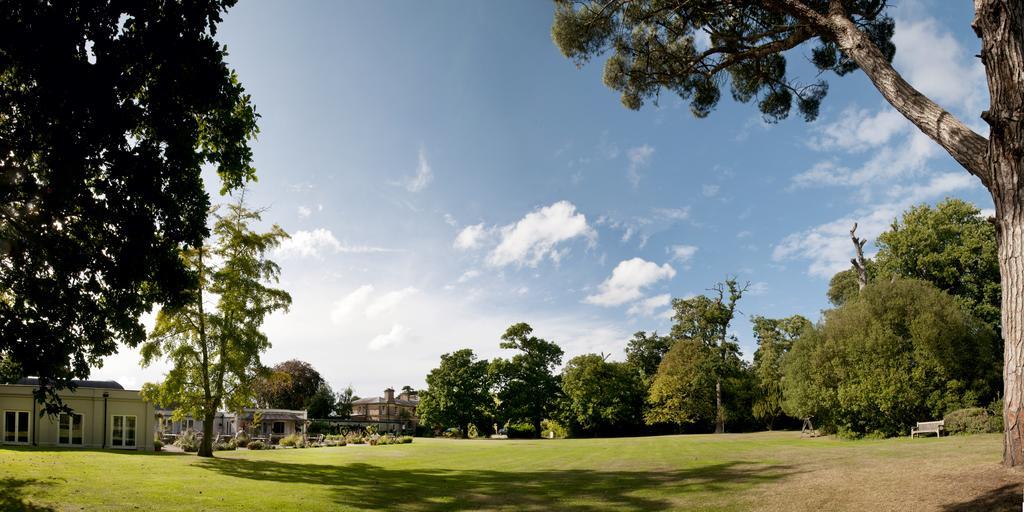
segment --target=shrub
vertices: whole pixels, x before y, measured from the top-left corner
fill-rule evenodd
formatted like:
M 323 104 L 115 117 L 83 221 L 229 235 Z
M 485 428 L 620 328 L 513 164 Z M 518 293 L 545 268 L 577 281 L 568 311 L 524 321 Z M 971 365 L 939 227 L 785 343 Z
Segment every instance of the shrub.
M 164 445 L 162 441 L 158 440 L 154 440 L 154 450 L 157 451 L 161 451 Z
M 461 430 L 456 427 L 452 427 L 447 429 L 443 433 L 443 437 L 448 438 L 461 438 Z
M 236 445 L 233 441 L 229 441 L 223 442 L 218 442 L 214 444 L 213 449 L 215 451 L 231 451 L 236 449 Z
M 175 440 L 174 445 L 180 447 L 185 452 L 197 452 L 200 446 L 200 442 L 197 434 L 193 430 L 188 429 L 179 436 L 177 440 Z
M 470 424 L 468 428 L 467 438 L 474 439 L 480 436 L 479 431 L 476 425 L 474 424 Z
M 1004 424 L 1003 411 L 1004 403 L 1002 397 L 990 404 L 988 408 L 989 415 L 989 432 L 1004 432 Z
M 974 434 L 990 432 L 990 418 L 987 410 L 979 407 L 971 407 L 953 411 L 947 414 L 944 419 L 944 425 L 945 431 L 951 434 Z
M 541 438 L 566 438 L 568 433 L 566 428 L 557 422 L 549 419 L 550 420 L 543 420 L 541 424 L 542 429 Z
M 243 431 L 239 431 L 234 438 L 234 442 L 237 447 L 246 447 L 250 439 L 247 433 Z
M 254 441 L 247 443 L 247 448 L 250 450 L 262 450 L 266 448 L 266 445 L 261 441 Z
M 532 424 L 527 423 L 509 424 L 507 431 L 508 439 L 517 438 L 521 439 L 526 438 L 535 438 L 535 430 Z
M 402 444 L 411 444 L 413 441 L 413 437 L 411 436 L 406 435 L 399 438 L 399 442 Z
M 283 446 L 301 448 L 307 447 L 306 446 L 305 438 L 301 435 L 297 433 L 294 433 L 290 435 L 283 438 L 279 441 L 279 445 Z
M 346 444 L 366 444 L 366 438 L 359 434 L 349 434 L 345 439 Z

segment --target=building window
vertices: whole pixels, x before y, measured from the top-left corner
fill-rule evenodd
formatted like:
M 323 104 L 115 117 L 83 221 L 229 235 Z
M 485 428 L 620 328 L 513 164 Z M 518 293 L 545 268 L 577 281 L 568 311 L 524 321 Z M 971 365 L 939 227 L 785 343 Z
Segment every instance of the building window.
M 273 421 L 272 432 L 274 434 L 285 434 L 285 423 L 281 421 Z
M 181 427 L 182 431 L 188 430 L 190 429 L 194 429 L 194 419 L 183 419 L 181 423 Z
M 112 417 L 111 446 L 116 448 L 119 447 L 136 447 L 136 416 L 122 415 L 116 415 Z
M 70 413 L 61 413 L 59 417 L 58 440 L 58 444 L 71 445 L 83 445 L 83 440 L 84 418 L 82 414 Z
M 30 417 L 29 411 L 4 411 L 3 420 L 3 443 L 25 444 L 29 443 Z

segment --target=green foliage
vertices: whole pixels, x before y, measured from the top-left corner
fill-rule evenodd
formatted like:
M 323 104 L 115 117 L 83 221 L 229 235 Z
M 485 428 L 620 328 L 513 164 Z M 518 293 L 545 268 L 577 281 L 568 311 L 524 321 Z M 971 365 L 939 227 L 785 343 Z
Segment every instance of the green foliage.
M 261 441 L 253 441 L 246 445 L 247 449 L 252 450 L 263 450 L 267 448 L 266 444 Z
M 156 304 L 175 306 L 188 302 L 197 281 L 197 273 L 178 257 L 181 248 L 197 248 L 208 234 L 206 213 L 211 203 L 200 174 L 207 165 L 220 175 L 223 193 L 255 179 L 249 140 L 257 133 L 257 116 L 250 98 L 226 63 L 226 49 L 214 39 L 222 15 L 235 0 L 201 0 L 179 4 L 141 0 L 92 4 L 25 2 L 0 8 L 0 204 L 0 358 L 16 362 L 17 374 L 9 377 L 39 376 L 42 386 L 36 397 L 46 400 L 49 413 L 61 409 L 57 390 L 69 387 L 70 380 L 88 378 L 91 369 L 122 346 L 136 347 L 147 337 L 139 318 Z
M 752 371 L 756 384 L 756 393 L 751 412 L 755 418 L 762 421 L 769 429 L 773 428 L 774 421 L 783 414 L 782 404 L 783 398 L 782 382 L 783 378 L 782 361 L 791 348 L 794 341 L 803 331 L 812 327 L 811 322 L 798 314 L 785 319 L 772 319 L 761 316 L 750 317 L 758 347 L 754 354 Z
M 248 226 L 260 220 L 260 213 L 246 208 L 243 193 L 237 202 L 230 204 L 226 215 L 215 215 L 214 233 L 215 243 L 184 251 L 182 258 L 199 276 L 199 287 L 185 304 L 179 307 L 165 307 L 159 311 L 154 329 L 141 351 L 143 367 L 165 357 L 173 366 L 161 384 L 145 384 L 141 392 L 146 400 L 160 404 L 177 404 L 176 417 L 186 414 L 203 419 L 206 430 L 200 455 L 212 456 L 212 425 L 217 409 L 240 410 L 252 401 L 254 383 L 263 370 L 259 355 L 271 345 L 261 328 L 266 316 L 278 310 L 286 310 L 292 300 L 287 292 L 267 286 L 277 281 L 280 268 L 264 256 L 288 235 L 275 224 L 267 233 L 256 233 Z M 210 310 L 205 295 L 216 297 L 215 306 Z
M 298 433 L 294 433 L 280 439 L 278 443 L 280 446 L 295 447 L 305 447 L 305 437 Z
M 258 407 L 297 410 L 306 410 L 310 418 L 327 418 L 332 414 L 336 399 L 329 385 L 319 372 L 307 362 L 296 360 L 289 360 L 276 365 L 264 376 L 255 383 L 255 402 Z
M 237 445 L 232 441 L 227 441 L 225 442 L 219 442 L 215 443 L 213 447 L 214 451 L 232 451 L 236 449 Z
M 160 440 L 155 438 L 154 443 L 154 450 L 157 451 L 161 451 L 164 445 L 164 443 Z
M 810 41 L 818 41 L 812 52 L 812 61 L 818 69 L 843 75 L 857 69 L 856 64 L 838 48 L 833 36 L 820 34 L 814 28 L 769 3 L 723 2 L 716 0 L 677 1 L 649 0 L 639 1 L 557 0 L 551 36 L 564 55 L 581 65 L 605 53 L 610 53 L 604 68 L 604 83 L 621 94 L 621 102 L 628 108 L 639 109 L 645 101 L 658 98 L 662 91 L 669 91 L 690 102 L 691 113 L 704 118 L 715 108 L 721 96 L 721 88 L 728 83 L 733 100 L 745 103 L 756 101 L 765 119 L 771 123 L 786 118 L 794 105 L 807 121 L 815 120 L 828 87 L 824 80 L 804 83 L 788 75 L 786 52 Z M 894 56 L 892 19 L 882 14 L 885 3 L 874 0 L 843 1 L 843 8 L 858 27 L 866 33 L 888 60 Z M 824 15 L 828 12 L 828 2 L 808 2 L 809 7 Z M 709 35 L 709 49 L 697 44 L 697 33 Z
M 568 437 L 569 433 L 568 429 L 558 422 L 550 419 L 547 419 L 542 422 L 541 438 L 557 438 L 559 439 Z
M 501 348 L 520 351 L 510 359 L 498 358 L 492 361 L 490 371 L 498 399 L 497 413 L 503 420 L 515 422 L 526 421 L 532 425 L 534 433 L 539 436 L 541 421 L 556 414 L 560 389 L 559 378 L 554 372 L 555 368 L 560 365 L 564 353 L 558 345 L 552 342 L 532 336 L 533 329 L 525 322 L 511 325 L 502 336 Z
M 952 295 L 973 315 L 989 324 L 996 333 L 1000 332 L 1001 318 L 1001 291 L 995 226 L 982 218 L 978 207 L 958 199 L 946 199 L 932 208 L 926 205 L 914 207 L 904 212 L 901 222 L 894 222 L 890 230 L 879 235 L 876 245 L 880 248 L 875 260 L 880 274 L 886 276 L 894 275 L 925 280 Z
M 336 394 L 335 401 L 335 407 L 334 411 L 335 415 L 343 419 L 351 416 L 353 409 L 353 403 L 360 398 L 355 395 L 352 387 L 348 386 L 346 389 Z
M 1000 432 L 1003 430 L 990 430 L 994 425 L 991 421 L 990 414 L 985 408 L 977 407 L 968 407 L 970 408 L 958 409 L 947 413 L 944 418 L 944 430 L 950 434 L 975 434 L 995 432 Z
M 398 438 L 400 443 L 403 444 L 410 444 L 412 443 L 414 439 L 412 436 L 409 436 L 405 435 L 407 436 L 402 436 Z
M 638 371 L 646 382 L 650 382 L 656 373 L 661 360 L 671 347 L 672 338 L 668 336 L 659 336 L 656 331 L 649 335 L 643 331 L 637 331 L 628 343 L 626 350 L 626 362 Z
M 539 433 L 531 423 L 527 422 L 521 422 L 517 423 L 513 423 L 509 424 L 506 430 L 508 438 L 513 439 L 522 439 L 535 438 L 539 436 Z
M 680 426 L 701 423 L 713 423 L 715 418 L 715 396 L 714 355 L 710 348 L 697 340 L 689 339 L 677 340 L 663 359 L 649 390 L 648 399 L 650 407 L 646 412 L 644 418 L 649 425 L 668 423 Z
M 437 428 L 458 427 L 463 434 L 468 433 L 469 424 L 474 423 L 486 424 L 493 401 L 490 395 L 489 363 L 485 360 L 478 360 L 471 349 L 464 349 L 442 355 L 440 365 L 429 373 L 426 379 L 428 388 L 422 395 L 417 409 L 421 423 Z
M 909 278 L 871 282 L 858 296 L 837 309 L 827 312 L 821 325 L 803 331 L 784 360 L 784 411 L 794 417 L 815 416 L 815 426 L 831 432 L 846 432 L 852 435 L 898 435 L 906 432 L 915 422 L 942 416 L 947 411 L 983 403 L 993 397 L 999 385 L 997 338 L 989 326 L 963 310 L 954 298 L 926 282 Z
M 633 431 L 641 422 L 646 391 L 646 387 L 641 376 L 632 364 L 607 361 L 605 357 L 594 353 L 576 357 L 569 361 L 562 373 L 561 384 L 562 401 L 558 416 L 573 436 L 624 434 Z
M 1004 400 L 1001 398 L 990 404 L 988 408 L 990 423 L 990 432 L 1004 432 Z

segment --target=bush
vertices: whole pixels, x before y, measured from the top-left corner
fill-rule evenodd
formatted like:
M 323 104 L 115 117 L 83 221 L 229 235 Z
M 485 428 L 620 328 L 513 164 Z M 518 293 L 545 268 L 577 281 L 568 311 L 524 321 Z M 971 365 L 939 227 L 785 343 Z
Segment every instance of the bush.
M 479 431 L 476 425 L 474 424 L 470 424 L 468 428 L 467 438 L 474 439 L 478 437 L 479 437 Z
M 515 438 L 522 439 L 535 437 L 535 430 L 532 424 L 526 423 L 519 423 L 517 424 L 510 424 L 507 429 L 507 436 L 511 439 Z
M 261 441 L 254 441 L 247 443 L 247 448 L 250 450 L 261 450 L 266 449 L 266 445 Z
M 989 414 L 987 410 L 979 407 L 971 407 L 953 411 L 947 414 L 944 419 L 944 427 L 946 432 L 950 434 L 975 434 L 991 432 L 991 423 Z
M 993 402 L 988 406 L 989 418 L 989 432 L 1004 432 L 1004 424 L 1003 411 L 1004 403 L 1002 398 Z
M 249 442 L 250 438 L 249 438 L 248 434 L 243 431 L 239 431 L 235 436 L 233 440 L 236 446 L 242 448 L 246 447 Z
M 154 450 L 157 451 L 161 451 L 164 445 L 162 441 L 158 440 L 154 440 Z
M 290 435 L 283 438 L 279 441 L 279 446 L 294 447 L 301 448 L 305 447 L 305 440 L 303 436 L 297 433 L 294 433 Z
M 236 449 L 236 445 L 233 441 L 229 441 L 223 442 L 218 442 L 213 445 L 213 451 L 232 451 Z
M 366 444 L 366 439 L 360 434 L 355 433 L 351 433 L 345 437 L 345 442 L 348 444 Z
M 568 433 L 566 428 L 554 420 L 543 420 L 541 424 L 542 429 L 541 438 L 566 438 Z
M 179 436 L 177 440 L 175 440 L 174 445 L 180 447 L 185 452 L 197 452 L 200 446 L 200 442 L 197 434 L 193 430 L 188 429 Z
M 445 429 L 443 433 L 443 437 L 448 438 L 460 438 L 462 437 L 460 428 L 454 427 L 450 427 L 452 428 Z
M 399 442 L 402 444 L 411 444 L 413 441 L 413 437 L 411 436 L 406 435 L 399 438 Z

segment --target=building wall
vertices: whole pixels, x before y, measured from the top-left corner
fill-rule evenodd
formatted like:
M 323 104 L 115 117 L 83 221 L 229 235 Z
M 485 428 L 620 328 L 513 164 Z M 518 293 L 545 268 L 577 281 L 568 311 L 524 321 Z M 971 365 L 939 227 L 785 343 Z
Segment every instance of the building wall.
M 57 416 L 39 416 L 39 407 L 32 397 L 33 386 L 21 385 L 0 385 L 0 444 L 5 443 L 6 411 L 29 411 L 29 444 L 41 446 L 63 446 L 87 448 L 119 448 L 112 445 L 114 425 L 113 416 L 135 416 L 135 446 L 121 449 L 152 451 L 155 425 L 155 408 L 143 399 L 138 391 L 80 387 L 75 392 L 64 391 L 60 396 L 74 412 L 82 415 L 82 445 L 63 445 L 58 442 L 59 420 Z M 106 421 L 104 426 L 104 392 L 108 393 Z

